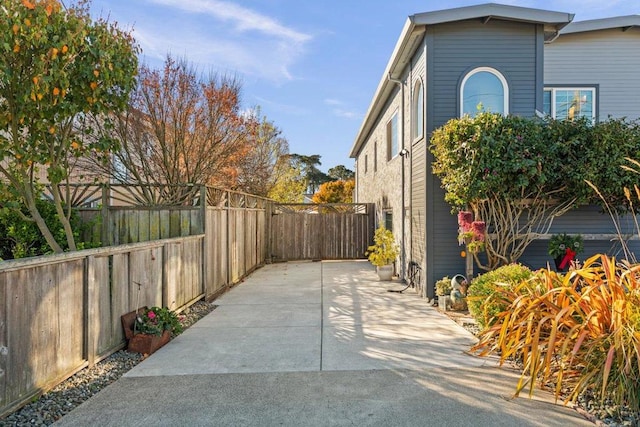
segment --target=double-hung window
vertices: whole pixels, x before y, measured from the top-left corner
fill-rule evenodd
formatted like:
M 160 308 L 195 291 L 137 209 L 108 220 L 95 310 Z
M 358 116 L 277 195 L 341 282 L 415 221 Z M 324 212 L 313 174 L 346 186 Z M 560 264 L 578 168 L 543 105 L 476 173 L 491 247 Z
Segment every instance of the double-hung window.
M 562 120 L 572 120 L 584 117 L 596 121 L 596 87 L 548 87 L 544 89 L 543 102 L 543 112 L 555 119 Z

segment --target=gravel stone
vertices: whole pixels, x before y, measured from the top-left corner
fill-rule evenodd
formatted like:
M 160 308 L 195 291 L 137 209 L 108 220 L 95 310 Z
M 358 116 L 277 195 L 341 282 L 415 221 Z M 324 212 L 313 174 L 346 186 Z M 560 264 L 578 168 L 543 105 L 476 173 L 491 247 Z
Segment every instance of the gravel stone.
M 52 424 L 110 384 L 116 381 L 124 374 L 143 360 L 143 355 L 120 350 L 106 358 L 92 367 L 83 369 L 57 386 L 53 389 L 15 412 L 0 419 L 0 427 L 11 426 L 47 426 Z M 215 309 L 216 305 L 202 301 L 198 301 L 180 313 L 184 329 L 186 329 Z

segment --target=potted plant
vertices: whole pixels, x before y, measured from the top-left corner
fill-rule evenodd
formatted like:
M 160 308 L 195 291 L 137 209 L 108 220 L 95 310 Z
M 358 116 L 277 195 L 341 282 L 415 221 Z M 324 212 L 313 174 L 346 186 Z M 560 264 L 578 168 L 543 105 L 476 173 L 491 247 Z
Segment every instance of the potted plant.
M 441 296 L 446 296 L 450 295 L 452 288 L 451 283 L 451 279 L 447 276 L 446 276 L 436 282 L 435 285 L 436 295 L 440 297 Z
M 548 247 L 548 253 L 554 260 L 555 266 L 557 271 L 564 271 L 570 267 L 572 261 L 574 261 L 577 254 L 581 253 L 584 249 L 582 235 L 576 235 L 572 236 L 565 233 L 552 235 Z
M 127 346 L 127 350 L 149 355 L 170 341 L 171 335 L 180 333 L 183 329 L 181 322 L 181 316 L 179 316 L 173 311 L 167 308 L 153 307 L 142 307 L 135 311 L 125 314 L 121 318 L 126 338 L 128 342 Z
M 374 244 L 369 246 L 366 254 L 370 262 L 377 267 L 377 271 L 380 281 L 387 281 L 392 279 L 394 269 L 393 265 L 399 253 L 398 247 L 396 243 L 392 232 L 388 230 L 381 224 L 374 234 Z

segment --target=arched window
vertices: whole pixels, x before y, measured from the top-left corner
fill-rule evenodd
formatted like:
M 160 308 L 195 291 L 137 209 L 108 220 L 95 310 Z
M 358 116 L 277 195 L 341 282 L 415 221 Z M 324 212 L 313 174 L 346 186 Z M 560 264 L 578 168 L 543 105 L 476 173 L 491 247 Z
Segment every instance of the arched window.
M 501 73 L 494 69 L 489 67 L 480 67 L 474 69 L 467 74 L 462 81 L 460 90 L 461 116 L 466 115 L 475 116 L 479 111 L 483 111 L 495 113 L 500 113 L 505 115 L 509 113 L 509 93 L 507 81 Z
M 413 96 L 412 110 L 413 114 L 412 120 L 413 124 L 413 137 L 416 139 L 422 137 L 424 132 L 424 93 L 423 86 L 420 80 L 417 80 L 414 85 Z

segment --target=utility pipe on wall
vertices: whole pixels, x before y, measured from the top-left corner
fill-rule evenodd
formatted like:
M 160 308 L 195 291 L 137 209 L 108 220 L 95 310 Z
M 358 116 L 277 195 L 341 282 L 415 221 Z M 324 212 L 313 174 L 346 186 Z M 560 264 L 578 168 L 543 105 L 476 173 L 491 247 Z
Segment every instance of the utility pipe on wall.
M 402 159 L 401 184 L 401 278 L 406 280 L 406 260 L 405 237 L 405 163 L 405 159 L 408 154 L 408 151 L 405 147 L 405 141 L 404 128 L 405 120 L 404 116 L 405 106 L 405 97 L 404 82 L 400 80 L 392 78 L 390 72 L 387 77 L 389 81 L 398 84 L 401 90 L 400 133 L 401 140 L 400 141 L 401 148 L 399 153 Z

